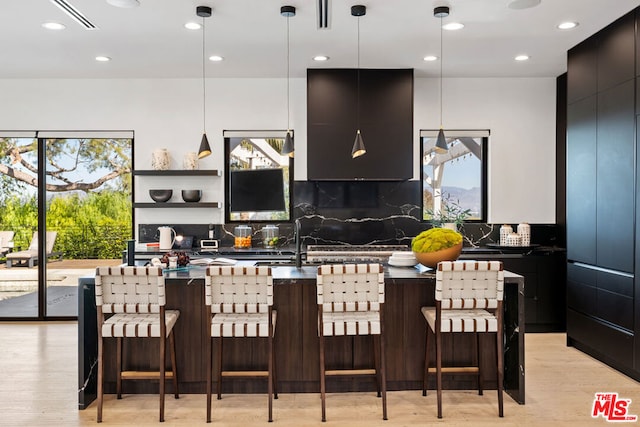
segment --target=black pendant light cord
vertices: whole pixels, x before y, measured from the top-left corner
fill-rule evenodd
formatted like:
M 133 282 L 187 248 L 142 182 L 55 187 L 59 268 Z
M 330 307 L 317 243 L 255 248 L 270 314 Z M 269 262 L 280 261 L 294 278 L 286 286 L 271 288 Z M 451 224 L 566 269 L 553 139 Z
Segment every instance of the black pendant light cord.
M 442 130 L 443 124 L 443 67 L 443 31 L 442 22 L 443 18 L 441 15 L 440 20 L 440 77 L 440 127 Z
M 358 15 L 357 22 L 357 123 L 358 133 L 360 130 L 360 18 Z
M 287 16 L 287 74 L 287 132 L 291 131 L 290 130 L 290 45 L 289 26 L 289 22 L 290 16 Z
M 207 134 L 206 133 L 206 95 L 205 72 L 205 18 L 203 15 L 202 20 L 202 74 L 203 78 L 202 82 L 203 94 L 203 133 Z

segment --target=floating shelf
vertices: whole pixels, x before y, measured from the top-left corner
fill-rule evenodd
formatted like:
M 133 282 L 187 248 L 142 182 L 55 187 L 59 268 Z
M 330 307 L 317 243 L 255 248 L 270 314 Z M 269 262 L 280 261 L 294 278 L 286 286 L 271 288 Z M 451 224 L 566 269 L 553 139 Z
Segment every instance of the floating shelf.
M 143 176 L 222 176 L 221 171 L 217 170 L 201 170 L 198 169 L 194 170 L 134 170 L 132 175 Z
M 166 203 L 144 202 L 137 202 L 133 203 L 133 208 L 221 208 L 220 203 L 216 202 L 186 202 Z

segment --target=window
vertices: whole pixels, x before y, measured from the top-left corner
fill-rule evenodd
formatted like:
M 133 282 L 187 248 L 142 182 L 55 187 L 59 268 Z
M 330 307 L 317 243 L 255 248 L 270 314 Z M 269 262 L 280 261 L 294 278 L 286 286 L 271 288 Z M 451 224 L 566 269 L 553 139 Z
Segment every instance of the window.
M 422 220 L 430 221 L 446 215 L 446 211 L 457 210 L 467 211 L 468 215 L 464 221 L 471 221 L 482 222 L 486 221 L 487 199 L 487 151 L 489 130 L 444 130 L 449 150 L 444 154 L 436 154 L 434 150 L 438 130 L 421 130 L 421 160 Z
M 291 207 L 293 176 L 293 162 L 291 157 L 281 153 L 286 131 L 224 131 L 226 165 L 225 170 L 225 222 L 279 222 L 291 220 Z

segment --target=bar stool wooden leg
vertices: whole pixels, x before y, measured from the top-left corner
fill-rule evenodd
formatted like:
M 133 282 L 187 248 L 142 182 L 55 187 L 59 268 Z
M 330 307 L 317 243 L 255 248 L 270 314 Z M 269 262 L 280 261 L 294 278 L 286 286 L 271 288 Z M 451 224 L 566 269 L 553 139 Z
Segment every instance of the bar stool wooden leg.
M 159 379 L 160 409 L 159 421 L 164 423 L 165 396 L 166 378 L 165 372 L 166 368 L 166 340 L 164 334 L 160 338 L 160 361 L 159 372 L 160 370 Z
M 381 397 L 381 374 L 380 365 L 381 367 L 380 360 L 380 345 L 379 336 L 371 336 L 372 341 L 374 353 L 374 364 L 376 376 L 375 377 L 376 381 L 377 393 L 377 397 Z
M 497 387 L 499 410 L 499 417 L 503 417 L 503 392 L 504 370 L 504 361 L 503 328 L 501 312 L 499 313 L 498 320 L 498 331 L 496 332 L 497 352 Z M 501 306 L 497 309 L 501 311 L 501 307 Z
M 102 422 L 103 396 L 103 379 L 104 373 L 103 350 L 103 339 L 101 334 L 98 339 L 98 355 L 97 378 L 97 421 L 98 423 Z
M 121 399 L 122 397 L 122 355 L 123 338 L 118 337 L 120 338 L 116 338 L 116 373 L 117 371 L 116 383 L 117 399 Z
M 172 330 L 169 335 L 170 343 L 170 354 L 172 369 L 173 376 L 174 394 L 174 399 L 179 399 L 178 378 L 177 372 L 176 353 L 176 349 L 175 338 Z
M 273 341 L 272 332 L 270 329 L 268 340 L 269 353 L 268 358 L 268 423 L 273 421 L 272 415 L 273 385 L 273 367 L 274 363 L 273 356 Z
M 277 368 L 276 370 L 277 363 L 277 359 L 275 349 L 275 340 L 273 340 L 272 343 L 270 352 L 271 351 L 273 355 L 273 387 L 274 399 L 278 399 L 277 384 Z
M 477 373 L 478 391 L 478 395 L 483 395 L 483 386 L 482 367 L 482 363 L 480 347 L 480 341 L 482 334 L 478 333 L 475 333 L 475 340 L 477 357 L 478 375 Z
M 427 323 L 425 343 L 425 359 L 423 377 L 423 388 L 422 395 L 425 396 L 427 395 L 428 381 L 429 368 L 430 340 L 429 342 L 430 328 Z
M 217 378 L 217 399 L 221 401 L 222 378 L 222 365 L 223 347 L 222 349 L 223 343 L 223 338 L 221 337 L 216 338 L 217 344 L 217 351 L 218 355 L 217 360 L 217 366 L 216 370 Z
M 326 391 L 325 376 L 325 346 L 323 332 L 321 323 L 320 330 L 320 366 L 320 381 L 321 395 L 322 417 L 321 419 L 324 423 L 326 420 L 326 406 L 325 395 Z
M 384 325 L 383 311 L 381 309 L 380 318 L 381 323 L 380 346 L 380 352 L 381 374 L 382 400 L 383 410 L 383 420 L 388 420 L 387 411 L 387 407 L 386 384 L 386 371 L 385 352 Z
M 436 372 L 437 394 L 437 417 L 442 419 L 442 337 L 437 324 L 435 333 L 436 343 Z
M 211 409 L 212 389 L 213 361 L 212 357 L 213 351 L 213 338 L 209 338 L 207 348 L 207 367 L 206 371 L 207 379 L 206 383 L 207 391 L 207 411 L 206 422 L 209 423 L 211 422 Z

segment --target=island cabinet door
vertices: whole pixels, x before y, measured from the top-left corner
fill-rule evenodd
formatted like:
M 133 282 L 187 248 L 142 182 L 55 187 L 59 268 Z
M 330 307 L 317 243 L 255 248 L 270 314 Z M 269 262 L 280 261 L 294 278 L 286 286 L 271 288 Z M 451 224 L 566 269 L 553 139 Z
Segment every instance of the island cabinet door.
M 209 329 L 206 324 L 207 312 L 204 302 L 204 279 L 197 279 L 192 281 L 182 280 L 166 280 L 167 309 L 176 309 L 180 311 L 180 316 L 174 327 L 174 332 L 176 343 L 176 358 L 180 391 L 186 393 L 202 393 L 206 390 L 205 386 L 206 376 L 206 346 L 208 342 Z

